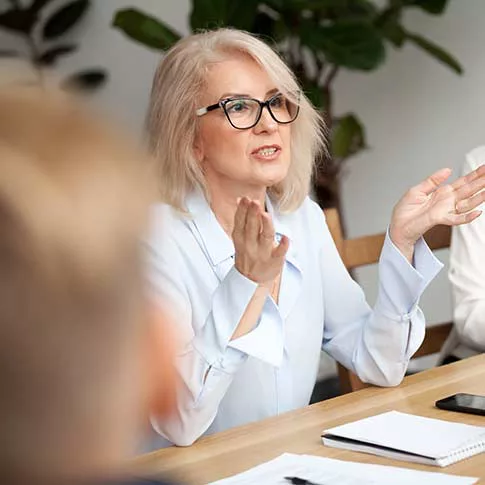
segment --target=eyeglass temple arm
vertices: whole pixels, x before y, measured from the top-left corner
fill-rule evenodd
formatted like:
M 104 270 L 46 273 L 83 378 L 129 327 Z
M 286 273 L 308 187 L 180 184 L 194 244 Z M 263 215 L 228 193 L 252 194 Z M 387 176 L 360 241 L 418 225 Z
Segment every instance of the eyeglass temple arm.
M 219 108 L 221 104 L 217 103 L 207 107 L 200 108 L 196 110 L 196 115 L 198 116 L 202 116 L 209 112 Z

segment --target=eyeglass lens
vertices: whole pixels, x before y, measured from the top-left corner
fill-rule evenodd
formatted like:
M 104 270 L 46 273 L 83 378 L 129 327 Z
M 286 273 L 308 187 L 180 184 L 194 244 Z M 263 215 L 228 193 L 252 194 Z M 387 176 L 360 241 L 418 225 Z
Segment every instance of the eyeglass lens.
M 236 127 L 241 129 L 253 127 L 257 122 L 261 113 L 262 107 L 259 101 L 251 98 L 239 98 L 229 100 L 224 103 L 224 109 L 231 123 Z M 298 104 L 282 94 L 279 94 L 270 98 L 268 106 L 270 113 L 277 122 L 282 123 L 289 123 L 295 120 L 298 114 Z

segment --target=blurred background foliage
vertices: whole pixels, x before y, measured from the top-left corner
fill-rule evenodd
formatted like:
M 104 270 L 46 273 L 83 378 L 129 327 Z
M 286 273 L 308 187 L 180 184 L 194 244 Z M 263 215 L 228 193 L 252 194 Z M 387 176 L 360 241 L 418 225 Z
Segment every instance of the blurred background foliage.
M 31 0 L 27 1 L 13 0 L 1 0 L 8 7 L 0 11 L 0 28 L 20 39 L 19 47 L 14 49 L 0 49 L 0 57 L 22 58 L 30 62 L 37 72 L 39 83 L 43 84 L 44 80 L 43 75 L 45 69 L 54 67 L 62 58 L 77 51 L 79 45 L 64 40 L 65 36 L 82 21 L 90 7 L 90 0 L 73 0 L 66 2 L 61 2 L 54 0 Z M 98 68 L 90 68 L 72 74 L 62 81 L 62 88 L 86 91 L 96 89 L 105 83 L 107 76 L 105 70 Z
M 322 207 L 339 206 L 339 176 L 345 161 L 367 147 L 364 124 L 354 112 L 336 115 L 333 108 L 334 88 L 339 72 L 343 69 L 367 72 L 374 71 L 383 65 L 390 51 L 389 47 L 399 49 L 408 43 L 412 43 L 433 59 L 443 64 L 457 74 L 462 74 L 462 68 L 457 59 L 443 48 L 419 33 L 410 30 L 403 24 L 403 17 L 408 9 L 420 9 L 430 15 L 442 15 L 445 11 L 449 0 L 388 0 L 380 6 L 369 0 L 191 0 L 190 27 L 193 32 L 224 26 L 229 26 L 256 33 L 278 50 L 297 76 L 306 94 L 323 113 L 329 128 L 329 156 L 322 155 L 323 161 L 315 178 L 315 193 Z M 182 35 L 161 19 L 157 19 L 135 8 L 125 8 L 115 13 L 112 25 L 134 40 L 154 49 L 163 51 L 171 47 Z M 34 4 L 43 3 L 35 0 Z

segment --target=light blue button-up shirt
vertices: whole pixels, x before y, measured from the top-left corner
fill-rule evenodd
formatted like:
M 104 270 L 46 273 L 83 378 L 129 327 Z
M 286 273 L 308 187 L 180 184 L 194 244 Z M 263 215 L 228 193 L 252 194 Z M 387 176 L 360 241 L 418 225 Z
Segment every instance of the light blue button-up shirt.
M 420 345 L 425 334 L 425 320 L 417 304 L 420 295 L 442 266 L 422 240 L 416 244 L 413 267 L 397 249 L 387 235 L 379 264 L 379 290 L 375 308 L 370 308 L 360 287 L 349 275 L 339 256 L 319 206 L 307 198 L 298 210 L 288 214 L 280 214 L 267 199 L 267 208 L 272 216 L 277 237 L 288 236 L 290 244 L 283 269 L 278 304 L 268 295 L 257 324 L 251 332 L 234 340 L 230 340 L 258 285 L 240 274 L 234 266 L 234 244 L 220 225 L 202 194 L 197 191 L 188 196 L 186 203 L 190 216 L 185 216 L 162 204 L 154 206 L 152 230 L 148 245 L 150 278 L 155 296 L 163 304 L 169 303 L 175 313 L 183 344 L 176 363 L 181 380 L 176 415 L 168 420 L 152 419 L 153 427 L 168 441 L 160 440 L 158 446 L 170 443 L 188 445 L 205 433 L 211 433 L 299 408 L 308 404 L 316 379 L 321 349 L 357 374 L 363 381 L 383 386 L 396 385 L 402 380 L 410 358 Z

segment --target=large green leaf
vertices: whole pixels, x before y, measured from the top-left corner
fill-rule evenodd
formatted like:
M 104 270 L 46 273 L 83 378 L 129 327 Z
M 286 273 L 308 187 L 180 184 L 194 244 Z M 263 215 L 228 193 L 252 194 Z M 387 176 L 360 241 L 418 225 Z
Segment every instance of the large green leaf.
M 44 8 L 44 6 L 48 4 L 49 3 L 51 3 L 56 0 L 34 0 L 29 8 L 29 10 L 37 13 Z
M 20 34 L 29 35 L 37 19 L 37 15 L 33 12 L 26 10 L 14 9 L 5 11 L 0 14 L 0 27 L 11 31 L 15 33 Z
M 458 74 L 463 74 L 463 69 L 461 65 L 451 54 L 447 52 L 442 48 L 425 38 L 419 35 L 414 33 L 406 32 L 407 39 L 415 43 L 415 44 L 437 60 L 446 65 Z
M 314 80 L 305 80 L 302 87 L 305 94 L 310 100 L 315 107 L 323 109 L 327 108 L 328 101 L 325 96 L 323 88 Z
M 267 37 L 275 39 L 275 34 L 276 20 L 265 12 L 258 12 L 254 18 L 252 32 Z
M 407 38 L 404 29 L 400 23 L 395 21 L 389 21 L 381 26 L 380 30 L 383 36 L 395 46 L 399 48 L 402 47 Z
M 8 10 L 4 10 L 0 15 L 0 27 L 7 29 L 16 33 L 20 33 L 25 35 L 29 35 L 37 21 L 39 12 L 45 5 L 54 0 L 33 0 L 32 4 L 27 8 L 23 8 L 18 5 Z
M 322 11 L 322 9 L 331 9 L 332 13 L 336 13 L 345 17 L 360 16 L 375 13 L 377 9 L 374 3 L 369 0 L 267 0 L 263 2 L 278 11 L 286 8 L 296 10 Z
M 314 51 L 322 51 L 329 62 L 336 65 L 350 69 L 367 71 L 375 69 L 382 64 L 385 58 L 385 49 L 382 37 L 377 29 L 367 22 L 358 20 L 336 21 L 333 25 L 323 26 L 313 24 L 309 22 L 300 31 L 302 43 Z
M 229 2 L 231 6 L 229 10 L 226 25 L 234 27 L 238 29 L 250 31 L 253 29 L 254 22 L 258 11 L 258 7 L 260 3 L 260 0 L 233 0 Z
M 358 152 L 366 147 L 365 132 L 363 125 L 355 114 L 350 113 L 334 121 L 331 137 L 332 137 L 332 155 L 336 158 L 346 158 Z
M 100 69 L 92 69 L 74 74 L 70 76 L 62 82 L 61 87 L 64 89 L 71 91 L 92 91 L 100 87 L 105 83 L 107 79 L 107 75 L 105 71 Z
M 395 47 L 402 47 L 402 46 L 406 39 L 404 30 L 401 23 L 402 11 L 402 6 L 392 6 L 383 10 L 376 18 L 374 24 L 379 31 L 381 32 L 382 36 L 392 43 Z
M 182 37 L 176 32 L 164 23 L 134 8 L 129 8 L 117 12 L 113 20 L 113 26 L 119 29 L 132 39 L 151 48 L 165 50 L 169 48 Z
M 372 21 L 378 13 L 378 10 L 374 3 L 368 0 L 347 0 L 342 2 L 330 12 L 330 19 L 335 18 L 343 20 L 344 19 L 356 19 Z
M 190 15 L 190 22 L 192 30 L 196 31 L 200 29 L 210 29 L 219 27 L 230 26 L 244 30 L 252 30 L 260 0 L 192 0 L 192 11 Z
M 75 0 L 62 7 L 53 14 L 46 22 L 43 28 L 43 37 L 48 40 L 56 38 L 66 33 L 80 21 L 87 11 L 90 5 L 90 0 Z
M 221 27 L 227 24 L 227 20 L 229 16 L 230 0 L 192 0 L 192 10 L 190 16 L 190 23 L 192 31 L 196 31 L 202 29 L 211 29 Z
M 285 8 L 300 9 L 300 10 L 307 9 L 312 10 L 319 7 L 325 8 L 332 7 L 336 7 L 341 6 L 343 0 L 266 0 L 264 3 L 268 5 L 272 8 L 278 11 Z

